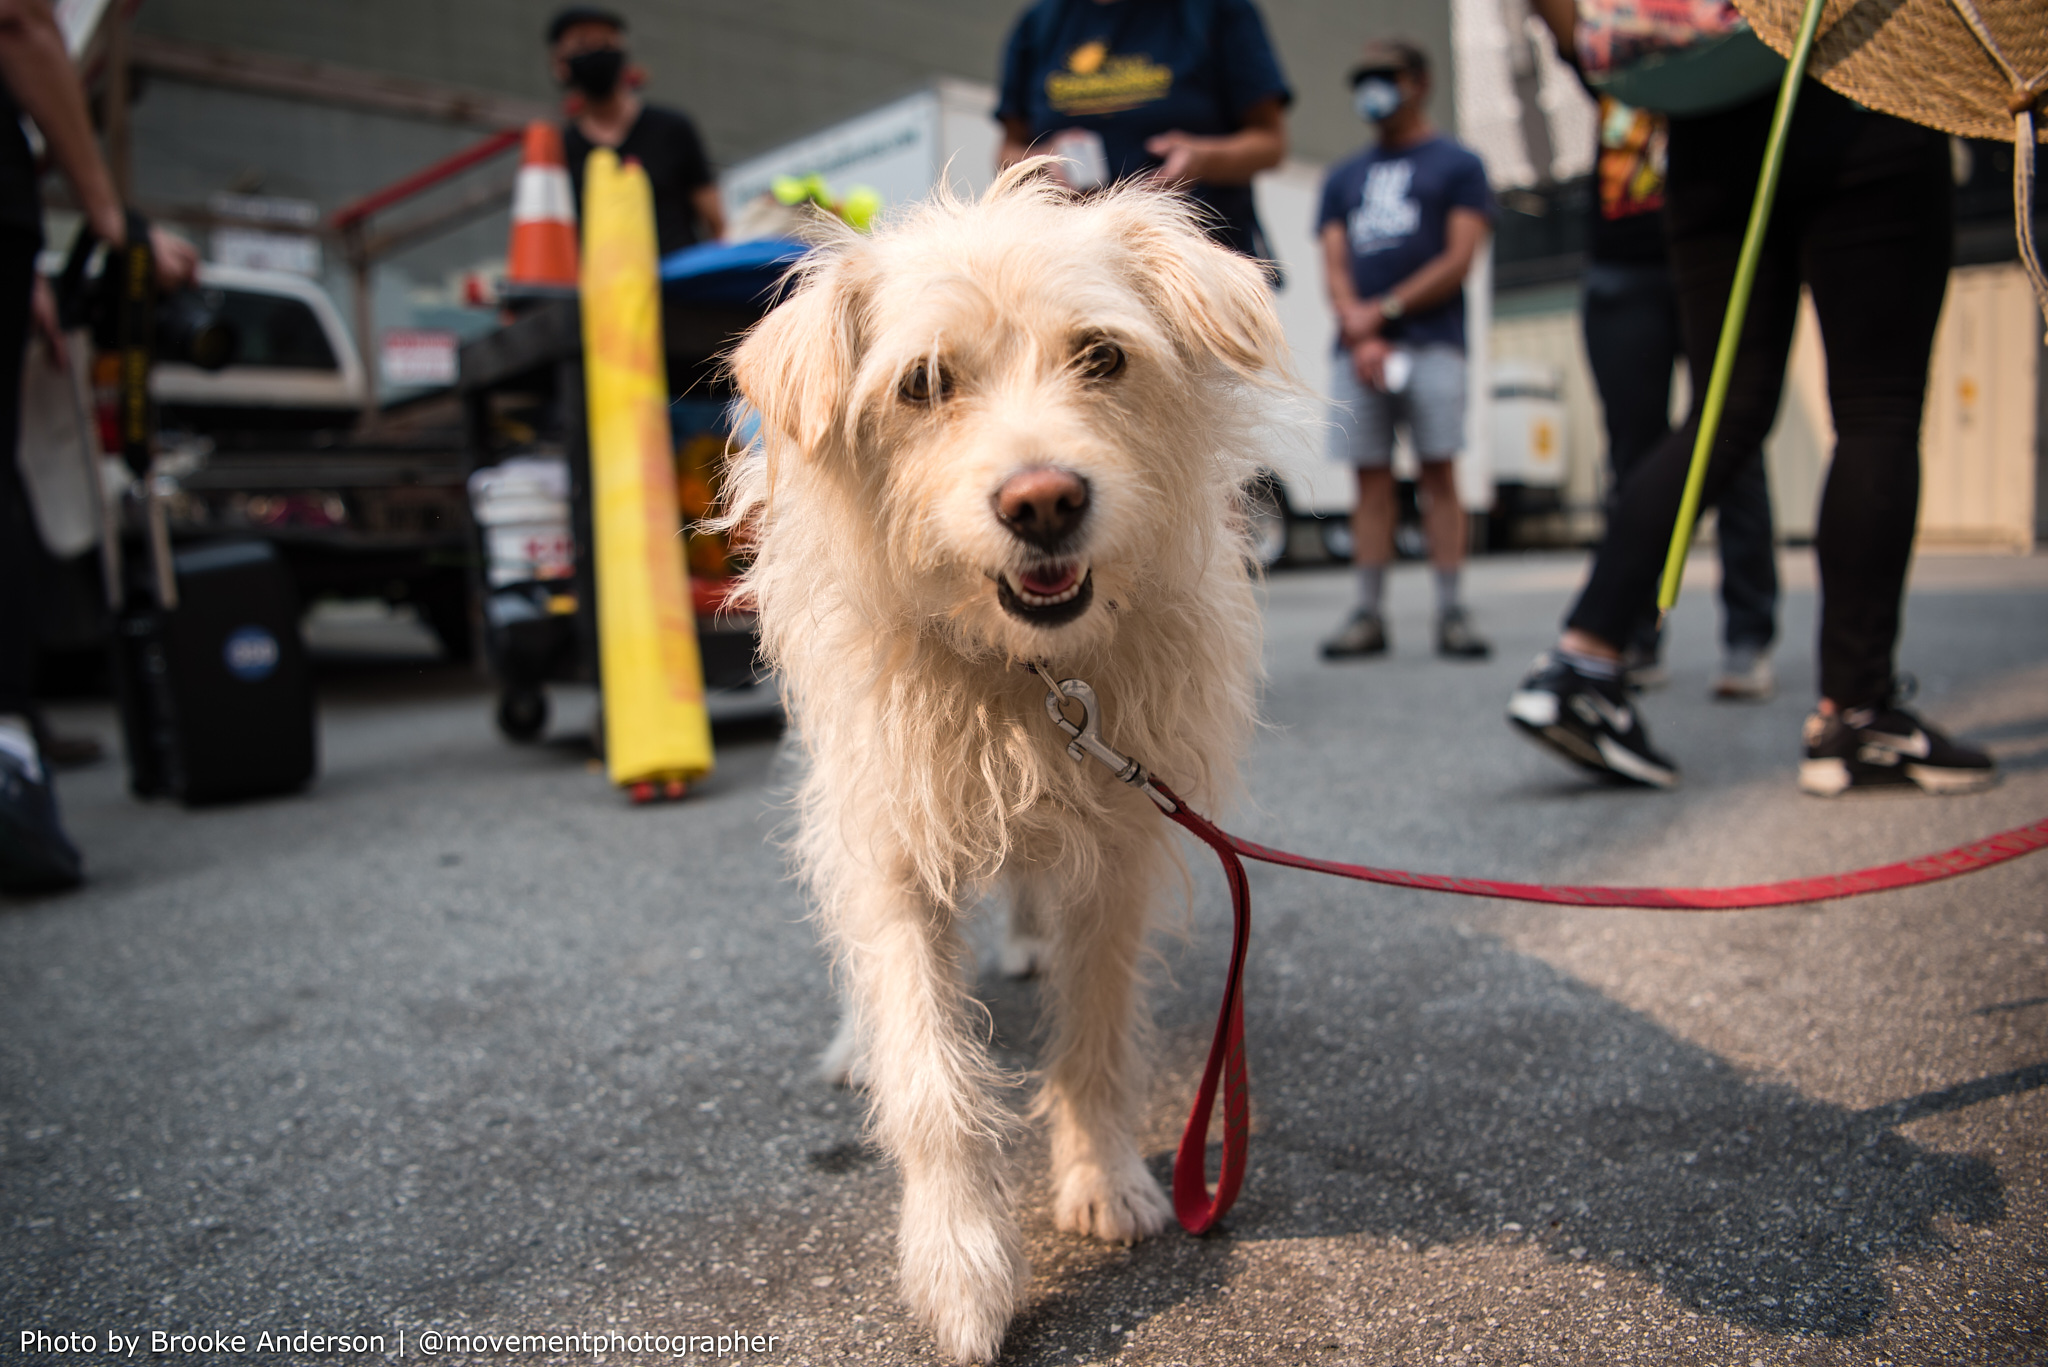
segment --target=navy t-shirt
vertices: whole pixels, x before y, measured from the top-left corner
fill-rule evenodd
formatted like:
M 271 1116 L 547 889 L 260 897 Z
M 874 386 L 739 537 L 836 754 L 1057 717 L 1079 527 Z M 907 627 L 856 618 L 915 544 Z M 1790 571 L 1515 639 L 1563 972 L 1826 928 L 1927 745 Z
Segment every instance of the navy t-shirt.
M 1354 289 L 1362 300 L 1380 297 L 1445 250 L 1449 212 L 1455 208 L 1473 209 L 1492 219 L 1496 209 L 1481 160 L 1448 136 L 1438 135 L 1396 152 L 1374 146 L 1335 166 L 1326 178 L 1317 223 L 1318 237 L 1328 223 L 1343 224 L 1349 246 Z M 1410 313 L 1385 327 L 1387 339 L 1414 345 L 1440 342 L 1465 347 L 1465 299 L 1461 288 L 1454 297 L 1430 309 Z
M 1265 99 L 1293 99 L 1252 0 L 1040 0 L 1023 13 L 1007 44 L 997 117 L 1023 120 L 1033 141 L 1070 127 L 1093 131 L 1102 138 L 1111 180 L 1149 173 L 1162 163 L 1144 148 L 1148 139 L 1168 131 L 1215 137 L 1242 131 L 1246 111 Z M 1217 216 L 1212 231 L 1219 241 L 1250 256 L 1270 257 L 1255 217 L 1251 187 L 1196 184 L 1188 192 Z

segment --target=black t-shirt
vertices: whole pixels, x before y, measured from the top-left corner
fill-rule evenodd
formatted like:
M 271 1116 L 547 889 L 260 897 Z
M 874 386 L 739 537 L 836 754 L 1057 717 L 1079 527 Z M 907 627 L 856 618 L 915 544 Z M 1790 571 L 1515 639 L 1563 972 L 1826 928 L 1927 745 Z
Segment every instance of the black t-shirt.
M 693 200 L 694 192 L 715 180 L 693 122 L 682 112 L 646 104 L 616 150 L 621 159 L 636 159 L 647 172 L 651 184 L 659 254 L 664 257 L 705 237 Z M 580 217 L 584 163 L 594 145 L 572 121 L 564 130 L 564 148 Z
M 1589 252 L 1592 261 L 1618 264 L 1663 265 L 1667 259 L 1662 210 L 1668 157 L 1668 121 L 1663 115 L 1627 106 L 1602 93 L 1598 98 L 1594 197 Z
M 21 124 L 21 111 L 4 80 L 0 78 L 0 228 L 32 231 L 40 242 L 42 219 L 37 170 L 29 143 Z
M 1069 128 L 1087 129 L 1101 136 L 1111 180 L 1150 173 L 1162 163 L 1144 148 L 1148 138 L 1175 129 L 1194 135 L 1229 135 L 1243 130 L 1245 113 L 1265 99 L 1293 99 L 1253 0 L 1038 0 L 1017 21 L 1006 49 L 997 117 L 1023 120 L 1033 141 Z M 1246 255 L 1270 257 L 1257 219 L 1251 187 L 1199 184 L 1187 192 L 1214 213 L 1213 236 Z

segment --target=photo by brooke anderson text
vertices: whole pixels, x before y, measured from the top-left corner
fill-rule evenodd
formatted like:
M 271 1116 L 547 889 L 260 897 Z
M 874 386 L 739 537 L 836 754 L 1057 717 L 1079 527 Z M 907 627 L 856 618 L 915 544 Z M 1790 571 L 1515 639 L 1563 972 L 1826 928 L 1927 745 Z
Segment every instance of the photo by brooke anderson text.
M 333 1334 L 308 1331 L 240 1333 L 139 1331 L 131 1334 L 120 1331 L 52 1333 L 26 1329 L 18 1334 L 18 1352 L 57 1355 L 74 1354 L 108 1358 L 139 1356 L 186 1356 L 216 1358 L 226 1355 L 262 1355 L 280 1353 L 323 1354 L 389 1354 L 394 1348 L 403 1355 L 403 1334 Z

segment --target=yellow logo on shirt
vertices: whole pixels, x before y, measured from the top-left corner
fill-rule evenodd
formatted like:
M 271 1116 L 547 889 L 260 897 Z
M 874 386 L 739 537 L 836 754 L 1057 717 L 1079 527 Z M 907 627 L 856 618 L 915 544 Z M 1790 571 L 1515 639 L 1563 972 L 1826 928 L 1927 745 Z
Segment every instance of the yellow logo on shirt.
M 1148 55 L 1112 56 L 1105 42 L 1094 40 L 1076 47 L 1067 59 L 1067 70 L 1051 72 L 1045 80 L 1049 104 L 1059 114 L 1071 116 L 1115 113 L 1128 110 L 1164 97 L 1172 89 L 1173 69 L 1153 62 Z

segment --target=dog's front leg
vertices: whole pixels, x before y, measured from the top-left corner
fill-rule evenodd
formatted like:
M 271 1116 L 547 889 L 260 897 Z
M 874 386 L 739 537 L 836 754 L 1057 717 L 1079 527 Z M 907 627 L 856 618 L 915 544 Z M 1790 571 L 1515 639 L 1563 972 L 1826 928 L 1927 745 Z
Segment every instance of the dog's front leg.
M 906 887 L 873 889 L 857 896 L 848 914 L 843 942 L 877 1137 L 900 1166 L 903 1182 L 898 1265 L 905 1298 L 947 1354 L 961 1363 L 992 1361 L 1022 1294 L 1028 1271 L 1008 1194 L 1001 1140 L 1009 1118 L 995 1096 L 996 1077 L 979 1034 L 971 1028 L 955 914 Z
M 1055 1221 L 1059 1228 L 1119 1243 L 1145 1237 L 1165 1229 L 1172 1209 L 1138 1153 L 1134 1136 L 1148 1081 L 1143 1046 L 1149 1033 L 1138 970 L 1160 863 L 1158 846 L 1134 839 L 1128 848 L 1106 848 L 1095 862 L 1096 877 L 1084 886 L 1069 887 L 1052 919 L 1054 945 L 1046 987 L 1053 1020 L 1041 1107 L 1052 1121 L 1052 1174 Z

